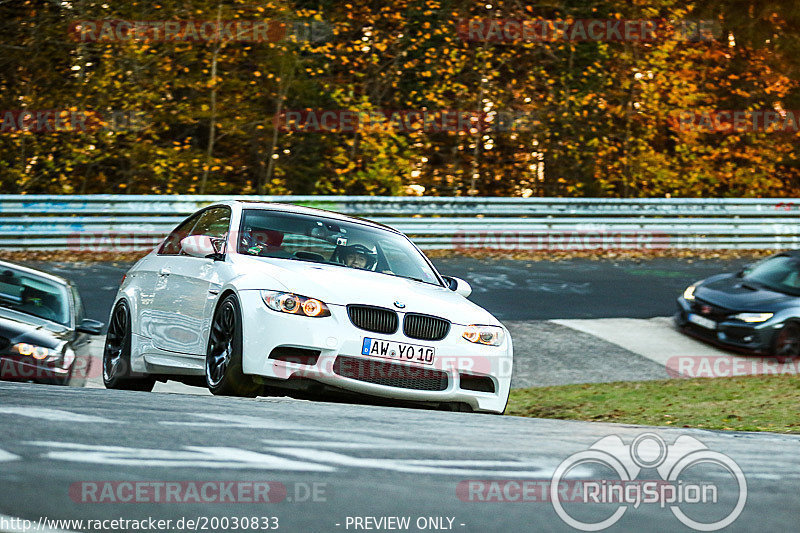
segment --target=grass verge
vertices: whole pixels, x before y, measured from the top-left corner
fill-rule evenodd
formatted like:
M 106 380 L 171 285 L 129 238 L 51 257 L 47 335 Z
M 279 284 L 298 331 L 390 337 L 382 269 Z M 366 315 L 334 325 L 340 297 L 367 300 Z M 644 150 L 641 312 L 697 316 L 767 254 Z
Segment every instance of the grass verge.
M 506 414 L 519 416 L 562 419 L 725 430 L 762 431 L 800 434 L 800 375 L 774 375 L 722 378 L 675 379 L 652 381 L 603 383 L 512 389 Z

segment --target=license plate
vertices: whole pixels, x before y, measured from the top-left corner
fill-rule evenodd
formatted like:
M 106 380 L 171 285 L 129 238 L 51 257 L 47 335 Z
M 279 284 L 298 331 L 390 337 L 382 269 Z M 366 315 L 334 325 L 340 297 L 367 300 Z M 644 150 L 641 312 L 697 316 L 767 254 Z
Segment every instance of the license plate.
M 428 365 L 433 365 L 435 356 L 435 349 L 432 347 L 402 343 L 394 341 L 385 340 L 370 338 L 364 338 L 362 346 L 362 355 L 392 359 Z
M 716 322 L 710 319 L 694 314 L 688 314 L 688 321 L 705 328 L 714 330 L 717 326 Z

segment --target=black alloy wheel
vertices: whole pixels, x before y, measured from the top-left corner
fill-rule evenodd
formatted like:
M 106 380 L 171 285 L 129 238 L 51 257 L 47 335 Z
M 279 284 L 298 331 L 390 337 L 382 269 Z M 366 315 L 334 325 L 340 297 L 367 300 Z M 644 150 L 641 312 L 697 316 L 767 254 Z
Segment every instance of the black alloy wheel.
M 126 300 L 121 300 L 115 305 L 109 326 L 103 353 L 102 364 L 103 381 L 106 388 L 128 390 L 151 391 L 155 383 L 155 379 L 145 375 L 133 375 L 130 362 L 131 346 L 131 327 L 130 312 Z
M 207 350 L 205 369 L 206 381 L 208 388 L 214 395 L 255 397 L 260 391 L 262 387 L 249 376 L 242 373 L 242 321 L 238 301 L 235 295 L 230 294 L 219 304 L 212 321 Z

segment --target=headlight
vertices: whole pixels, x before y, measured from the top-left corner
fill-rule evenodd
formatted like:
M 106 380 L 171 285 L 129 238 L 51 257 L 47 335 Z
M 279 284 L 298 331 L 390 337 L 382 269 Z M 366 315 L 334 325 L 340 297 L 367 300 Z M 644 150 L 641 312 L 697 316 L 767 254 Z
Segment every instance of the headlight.
M 12 351 L 24 356 L 31 356 L 35 359 L 42 360 L 49 358 L 55 358 L 61 355 L 58 351 L 43 347 L 24 343 L 18 343 L 13 345 L 11 349 Z
M 493 346 L 499 346 L 503 341 L 503 332 L 502 328 L 494 326 L 476 325 L 470 325 L 465 330 L 462 337 L 470 342 Z
M 276 311 L 310 317 L 325 317 L 331 315 L 330 310 L 324 302 L 316 299 L 283 292 L 262 290 L 261 295 L 263 300 L 268 307 Z
M 773 317 L 774 313 L 740 313 L 732 317 L 745 322 L 754 323 L 763 322 Z
M 691 285 L 684 290 L 683 297 L 684 299 L 690 301 L 694 300 L 695 298 L 694 294 L 696 287 L 695 285 Z

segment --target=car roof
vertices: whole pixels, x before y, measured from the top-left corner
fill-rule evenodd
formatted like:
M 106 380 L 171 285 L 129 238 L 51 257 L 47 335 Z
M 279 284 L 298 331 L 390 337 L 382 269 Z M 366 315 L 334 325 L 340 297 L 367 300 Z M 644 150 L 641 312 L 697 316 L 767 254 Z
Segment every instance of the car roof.
M 243 209 L 257 209 L 315 216 L 344 221 L 348 221 L 391 231 L 395 233 L 401 234 L 401 232 L 391 227 L 384 224 L 359 217 L 347 215 L 327 210 L 296 205 L 287 203 L 282 203 L 252 200 L 230 200 L 228 201 L 218 202 L 209 206 L 220 205 L 225 205 L 229 206 L 238 205 Z
M 15 263 L 0 260 L 0 269 L 5 268 L 12 268 L 28 274 L 35 275 L 63 285 L 71 286 L 71 283 L 67 280 L 59 276 L 49 273 L 45 271 L 25 266 Z

